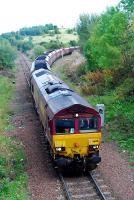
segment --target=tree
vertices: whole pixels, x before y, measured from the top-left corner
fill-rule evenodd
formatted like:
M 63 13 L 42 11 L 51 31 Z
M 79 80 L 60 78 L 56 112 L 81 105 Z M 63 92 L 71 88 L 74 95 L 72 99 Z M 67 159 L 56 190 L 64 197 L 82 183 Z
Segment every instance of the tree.
M 117 9 L 112 7 L 112 8 L 108 9 L 107 12 L 102 15 L 101 18 L 96 25 L 93 30 L 89 40 L 88 41 L 85 49 L 85 53 L 87 58 L 89 62 L 89 69 L 91 66 L 92 70 L 94 67 L 98 67 L 103 69 L 108 68 L 113 68 L 120 67 L 125 64 L 124 57 L 124 53 L 127 49 L 125 47 L 126 44 L 128 46 L 131 42 L 129 37 L 129 40 L 127 36 L 128 24 L 127 17 L 126 13 L 122 12 Z
M 16 49 L 13 47 L 11 45 L 8 41 L 4 39 L 0 39 L 0 66 L 1 70 L 3 68 L 12 68 L 14 65 L 14 61 L 16 57 L 17 53 L 16 54 Z
M 134 14 L 134 1 L 132 0 L 121 0 L 121 2 L 119 4 L 119 9 L 124 10 L 127 14 L 128 12 L 129 18 L 132 14 L 133 12 Z
M 40 55 L 43 54 L 43 51 L 44 53 L 46 49 L 42 46 L 40 45 L 36 45 L 33 50 L 34 52 L 34 56 L 35 58 Z
M 56 25 L 54 26 L 53 27 L 55 34 L 59 34 L 60 32 L 59 33 L 59 29 Z
M 78 34 L 79 38 L 79 42 L 81 47 L 84 48 L 86 44 L 86 43 L 90 36 L 93 28 L 96 23 L 99 19 L 100 18 L 96 15 L 82 14 L 79 16 L 79 20 L 76 26 L 76 30 Z

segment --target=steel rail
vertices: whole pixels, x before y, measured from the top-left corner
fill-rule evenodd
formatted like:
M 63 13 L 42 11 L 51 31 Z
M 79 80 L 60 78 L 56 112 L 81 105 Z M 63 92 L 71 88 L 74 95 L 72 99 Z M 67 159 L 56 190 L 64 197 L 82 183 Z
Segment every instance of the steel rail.
M 98 195 L 100 196 L 101 200 L 107 200 L 107 198 L 106 198 L 101 190 L 101 189 L 97 183 L 97 182 L 93 176 L 91 171 L 90 173 L 89 171 L 88 176 L 89 180 L 92 180 L 93 183 L 95 187 L 94 187 L 97 192 Z
M 24 75 L 26 80 L 29 87 L 30 89 L 30 84 L 28 76 L 26 74 L 26 70 L 24 68 L 24 62 L 23 64 L 24 61 L 24 57 L 23 60 L 21 58 L 20 63 L 21 64 Z
M 22 56 L 23 60 L 25 63 L 30 73 L 30 68 L 31 68 L 27 62 L 23 54 L 24 53 L 19 52 L 21 58 Z
M 66 182 L 65 182 L 63 177 L 61 173 L 57 171 L 58 176 L 62 184 L 63 190 L 65 194 L 67 200 L 72 200 L 72 198 L 67 185 Z

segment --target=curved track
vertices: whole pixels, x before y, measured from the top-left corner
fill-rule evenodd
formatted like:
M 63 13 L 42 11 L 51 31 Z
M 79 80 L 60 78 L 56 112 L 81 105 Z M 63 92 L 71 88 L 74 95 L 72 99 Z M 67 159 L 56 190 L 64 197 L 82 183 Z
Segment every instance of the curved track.
M 23 54 L 24 53 L 19 52 L 19 55 L 21 59 L 19 60 L 20 62 L 20 64 L 22 68 L 26 81 L 29 87 L 30 87 L 30 81 L 29 83 L 30 73 L 30 69 L 31 67 L 27 60 L 25 58 Z

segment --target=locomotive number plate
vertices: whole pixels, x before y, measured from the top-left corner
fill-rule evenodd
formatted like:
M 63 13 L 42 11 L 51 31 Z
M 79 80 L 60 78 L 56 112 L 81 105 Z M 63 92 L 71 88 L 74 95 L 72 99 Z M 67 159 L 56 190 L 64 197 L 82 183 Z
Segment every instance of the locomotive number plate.
M 99 143 L 99 139 L 89 139 L 89 145 L 99 144 L 97 143 Z

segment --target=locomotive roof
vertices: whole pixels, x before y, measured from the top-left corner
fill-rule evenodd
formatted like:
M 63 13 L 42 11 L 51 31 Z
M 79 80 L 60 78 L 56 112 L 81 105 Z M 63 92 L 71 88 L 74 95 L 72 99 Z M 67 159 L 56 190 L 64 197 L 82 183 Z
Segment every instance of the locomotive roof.
M 33 72 L 32 76 L 39 89 L 41 97 L 42 96 L 50 119 L 52 119 L 54 116 L 56 114 L 62 110 L 69 108 L 75 105 L 78 105 L 82 107 L 87 107 L 93 109 L 91 105 L 89 104 L 81 97 L 76 93 L 69 88 L 64 82 L 55 76 L 52 72 L 48 70 L 41 69 L 34 72 Z M 97 111 L 95 110 L 93 111 L 97 113 Z

